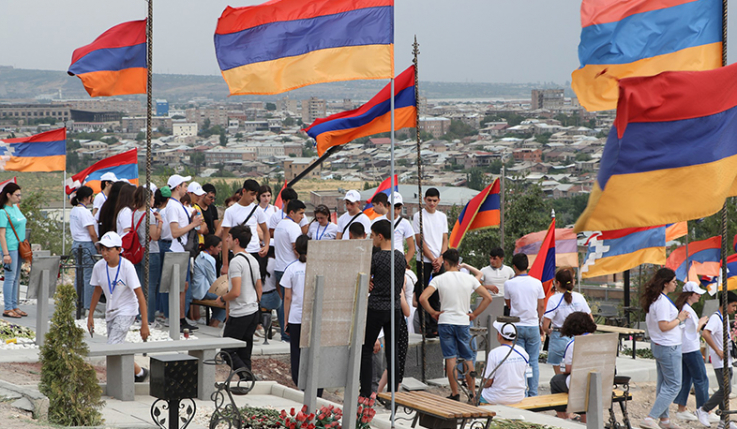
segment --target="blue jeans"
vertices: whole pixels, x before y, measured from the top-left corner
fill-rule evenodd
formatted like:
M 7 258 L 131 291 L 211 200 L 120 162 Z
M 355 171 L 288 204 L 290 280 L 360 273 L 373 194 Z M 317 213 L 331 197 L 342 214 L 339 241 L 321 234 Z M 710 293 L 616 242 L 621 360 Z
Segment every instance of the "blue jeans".
M 82 255 L 81 260 L 77 260 L 75 263 L 89 266 L 76 271 L 76 276 L 82 275 L 84 288 L 83 300 L 85 309 L 89 309 L 94 288 L 90 283 L 93 267 L 95 261 L 93 255 L 97 254 L 97 249 L 92 241 L 85 242 L 73 241 L 72 247 L 73 251 L 73 255 L 77 256 L 77 252 L 76 249 L 81 248 L 82 250 Z
M 563 360 L 566 346 L 570 342 L 572 338 L 562 336 L 559 331 L 554 331 L 549 335 L 548 354 L 547 363 L 548 363 L 554 366 L 560 366 Z
M 20 275 L 19 270 L 20 270 L 21 262 L 18 254 L 18 250 L 9 250 L 9 254 L 12 260 L 10 264 L 10 270 L 5 272 L 5 277 L 3 285 L 4 303 L 4 310 L 7 311 L 18 308 L 18 296 Z M 0 249 L 0 255 L 2 255 L 2 251 Z
M 669 406 L 678 395 L 681 389 L 681 383 L 682 371 L 681 367 L 682 361 L 681 345 L 673 346 L 662 346 L 651 342 L 651 349 L 656 361 L 657 374 L 656 393 L 656 399 L 648 415 L 654 419 L 662 418 L 665 419 L 669 418 Z
M 287 342 L 291 341 L 289 335 L 284 332 L 285 325 L 284 316 L 284 310 L 283 299 L 277 309 L 277 318 L 279 323 L 280 329 L 280 335 L 282 340 Z M 277 286 L 277 291 L 281 292 L 281 296 L 283 296 L 284 289 L 280 285 L 280 281 L 283 276 L 284 271 L 276 271 L 275 269 L 274 273 L 276 281 Z
M 471 348 L 471 338 L 469 325 L 438 324 L 438 333 L 441 349 L 444 359 L 451 359 L 459 357 L 467 361 L 472 362 L 474 358 L 474 354 Z
M 225 321 L 225 309 L 221 308 L 211 307 L 210 309 L 212 312 L 212 318 L 221 322 Z M 204 296 L 202 300 L 216 300 L 219 296 L 208 291 Z
M 674 403 L 682 406 L 686 406 L 691 386 L 693 382 L 697 408 L 701 407 L 709 398 L 709 383 L 704 361 L 700 351 L 694 351 L 682 354 L 682 380 L 680 392 L 674 401 Z
M 261 299 L 261 307 L 270 310 L 278 309 L 282 304 L 282 300 L 276 290 L 264 293 L 263 292 Z
M 529 356 L 529 363 L 532 369 L 533 375 L 532 377 L 527 379 L 528 387 L 527 397 L 537 396 L 539 376 L 539 353 L 541 344 L 540 335 L 540 330 L 538 326 L 522 326 L 516 325 L 518 336 L 517 344 L 524 348 Z

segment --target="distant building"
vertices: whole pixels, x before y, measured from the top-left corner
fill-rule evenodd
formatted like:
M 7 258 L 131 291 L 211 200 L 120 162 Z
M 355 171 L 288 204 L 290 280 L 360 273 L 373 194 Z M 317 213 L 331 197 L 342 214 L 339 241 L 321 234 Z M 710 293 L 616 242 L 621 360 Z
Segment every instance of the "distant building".
M 542 161 L 542 151 L 539 149 L 527 149 L 523 148 L 514 150 L 513 155 L 515 162 L 523 162 L 528 161 L 537 163 Z
M 302 120 L 304 124 L 309 124 L 313 123 L 316 119 L 321 118 L 327 116 L 327 104 L 325 100 L 316 98 L 317 97 L 311 97 L 310 99 L 302 101 Z
M 564 94 L 564 89 L 546 89 L 542 90 L 531 90 L 531 110 L 547 109 L 548 110 L 558 110 L 562 109 L 565 103 Z
M 286 159 L 283 162 L 284 176 L 287 181 L 290 181 L 301 173 L 314 162 L 318 158 L 307 158 L 295 157 Z M 320 165 L 314 169 L 308 174 L 307 178 L 320 179 L 323 165 Z M 324 167 L 329 167 L 329 164 Z
M 204 152 L 205 156 L 205 164 L 209 165 L 222 164 L 229 161 L 255 161 L 257 156 L 256 149 L 251 147 L 232 148 L 216 147 Z
M 38 119 L 47 118 L 52 118 L 58 121 L 69 121 L 71 118 L 71 111 L 69 105 L 55 104 L 0 104 L 0 121 L 18 121 L 19 124 L 28 124 Z
M 197 136 L 198 132 L 198 126 L 196 123 L 182 122 L 172 122 L 172 135 L 179 137 L 184 137 Z
M 434 138 L 439 138 L 449 132 L 451 121 L 449 118 L 441 117 L 420 117 L 420 130 L 432 134 Z
M 198 124 L 198 127 L 203 128 L 207 120 L 209 120 L 209 125 L 214 126 L 218 125 L 224 128 L 228 127 L 228 112 L 224 106 L 215 106 L 211 107 L 190 108 L 186 110 L 186 118 L 187 122 L 193 122 Z
M 159 99 L 160 100 L 156 100 L 156 116 L 168 116 L 169 114 L 169 104 L 167 100 Z

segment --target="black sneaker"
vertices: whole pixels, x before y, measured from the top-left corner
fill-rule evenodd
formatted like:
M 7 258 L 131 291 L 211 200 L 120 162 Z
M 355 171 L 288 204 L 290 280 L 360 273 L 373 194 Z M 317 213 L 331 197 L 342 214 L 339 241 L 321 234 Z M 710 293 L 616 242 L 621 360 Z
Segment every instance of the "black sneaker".
M 180 319 L 180 333 L 182 333 L 184 329 L 188 329 L 191 333 L 192 332 L 199 329 L 197 326 L 191 325 L 187 322 L 186 323 L 186 319 Z
M 146 368 L 142 368 L 143 373 L 144 374 L 140 376 L 136 375 L 135 376 L 134 378 L 136 383 L 140 383 L 145 381 L 147 379 L 149 372 Z
M 460 392 L 459 394 L 453 395 L 448 396 L 447 399 L 450 399 L 456 401 L 460 401 Z

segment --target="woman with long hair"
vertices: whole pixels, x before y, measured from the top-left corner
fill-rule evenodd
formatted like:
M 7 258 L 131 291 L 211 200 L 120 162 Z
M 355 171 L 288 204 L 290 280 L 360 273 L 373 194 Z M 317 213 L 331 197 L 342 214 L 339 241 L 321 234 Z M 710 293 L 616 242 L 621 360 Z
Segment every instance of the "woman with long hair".
M 161 272 L 161 263 L 159 251 L 159 242 L 163 222 L 159 213 L 153 211 L 154 203 L 154 195 L 147 187 L 141 186 L 136 188 L 133 197 L 133 229 L 137 226 L 136 231 L 140 243 L 143 247 L 148 240 L 149 244 L 149 257 L 148 310 L 148 321 L 150 324 L 155 322 L 156 301 Z M 149 238 L 146 237 L 146 230 L 145 223 L 147 198 L 151 208 L 149 232 Z M 135 267 L 141 285 L 143 285 L 144 268 L 145 260 L 141 260 Z
M 314 210 L 314 218 L 308 229 L 308 236 L 314 240 L 335 240 L 337 232 L 339 232 L 337 225 L 331 222 L 331 215 L 330 210 L 325 204 L 317 205 Z
M 113 184 L 107 198 L 100 209 L 96 214 L 95 217 L 99 225 L 97 233 L 99 237 L 103 236 L 107 231 L 116 231 L 116 207 L 119 193 L 124 186 L 128 186 L 127 182 L 118 181 Z
M 644 286 L 640 303 L 646 315 L 646 323 L 651 339 L 651 349 L 655 359 L 657 372 L 656 399 L 648 415 L 640 423 L 640 427 L 644 429 L 680 429 L 669 417 L 669 407 L 680 392 L 682 377 L 682 355 L 681 351 L 682 339 L 682 327 L 690 315 L 686 310 L 679 311 L 675 304 L 666 294 L 674 292 L 677 286 L 675 272 L 668 268 L 661 268 L 655 274 Z
M 77 264 L 83 268 L 76 270 L 76 277 L 82 276 L 84 288 L 84 308 L 89 309 L 94 287 L 90 283 L 93 267 L 96 261 L 92 256 L 98 253 L 95 244 L 99 241 L 95 229 L 96 222 L 89 209 L 92 200 L 93 190 L 87 186 L 83 186 L 76 191 L 71 200 L 72 207 L 69 217 L 70 230 L 73 242 L 72 245 L 72 252 L 76 259 Z
M 259 210 L 263 210 L 263 211 L 266 216 L 266 222 L 268 226 L 269 217 L 278 211 L 278 210 L 275 206 L 271 204 L 272 196 L 272 190 L 270 186 L 265 184 L 260 186 L 257 196 L 257 203 L 259 206 Z
M 15 183 L 8 183 L 0 192 L 0 208 L 4 211 L 0 213 L 0 245 L 2 252 L 2 260 L 5 271 L 5 277 L 3 285 L 4 305 L 3 316 L 13 318 L 24 317 L 28 315 L 18 307 L 18 295 L 20 276 L 20 270 L 22 263 L 18 250 L 20 242 L 25 240 L 27 219 L 20 210 L 19 206 L 21 199 L 21 187 Z
M 561 363 L 564 357 L 566 345 L 571 341 L 571 338 L 561 334 L 562 327 L 568 315 L 574 312 L 583 312 L 589 315 L 593 319 L 590 308 L 585 298 L 580 293 L 572 291 L 574 286 L 572 273 L 570 268 L 562 268 L 556 274 L 554 283 L 556 292 L 548 301 L 543 320 L 543 331 L 549 336 L 548 353 L 548 358 L 547 362 L 553 366 L 555 374 L 561 374 Z
M 121 188 L 119 193 L 114 214 L 116 221 L 115 225 L 116 225 L 115 229 L 119 236 L 122 236 L 132 228 L 133 204 L 134 198 L 132 197 L 137 187 L 127 184 Z
M 685 311 L 689 313 L 689 318 L 685 320 L 682 332 L 682 380 L 680 392 L 674 401 L 678 406 L 677 419 L 684 421 L 698 421 L 697 417 L 686 409 L 688 397 L 693 383 L 697 410 L 709 399 L 709 382 L 703 357 L 700 350 L 701 342 L 701 330 L 706 324 L 709 318 L 705 316 L 699 319 L 692 306 L 699 301 L 706 291 L 699 287 L 698 283 L 689 280 L 684 286 L 682 292 L 675 301 L 676 308 L 680 311 Z

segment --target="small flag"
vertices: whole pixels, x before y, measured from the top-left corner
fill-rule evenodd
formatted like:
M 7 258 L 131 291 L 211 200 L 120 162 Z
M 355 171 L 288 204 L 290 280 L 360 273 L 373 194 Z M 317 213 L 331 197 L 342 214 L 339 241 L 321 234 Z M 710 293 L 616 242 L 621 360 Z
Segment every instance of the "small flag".
M 0 171 L 39 172 L 64 171 L 66 167 L 66 127 L 50 131 L 27 137 L 0 140 Z
M 272 0 L 260 5 L 235 8 L 227 7 L 219 18 L 214 36 L 216 56 L 223 76 L 230 89 L 230 95 L 259 94 L 275 94 L 318 83 L 365 79 L 388 79 L 393 77 L 394 0 Z
M 721 265 L 721 236 L 716 236 L 708 239 L 689 243 L 687 246 L 681 246 L 671 252 L 666 261 L 665 267 L 672 269 L 676 272 L 676 279 L 683 281 L 687 281 L 692 264 L 695 265 L 697 274 L 718 275 L 719 266 Z M 688 254 L 686 248 L 688 247 Z
M 371 198 L 368 199 L 363 211 L 371 220 L 375 219 L 379 216 L 374 210 L 371 202 L 374 197 L 379 193 L 383 193 L 387 195 L 391 202 L 391 195 L 392 191 L 391 186 L 391 178 L 386 178 L 388 179 L 383 180 Z M 394 191 L 398 193 L 398 176 L 394 174 Z
M 578 255 L 577 237 L 572 228 L 558 228 L 555 233 L 556 259 L 556 266 L 561 267 L 579 267 Z M 544 230 L 528 234 L 516 240 L 513 254 L 522 253 L 528 255 L 529 263 L 533 264 L 548 233 L 548 230 Z
M 538 253 L 529 272 L 530 276 L 539 280 L 543 283 L 543 287 L 546 295 L 546 301 L 554 293 L 553 282 L 555 277 L 556 259 L 556 239 L 555 218 L 553 218 L 549 228 L 543 240 Z
M 308 135 L 316 140 L 318 153 L 321 157 L 325 151 L 331 147 L 341 145 L 362 137 L 391 131 L 391 114 L 390 110 L 391 96 L 391 83 L 385 87 L 367 103 L 357 109 L 340 113 L 316 120 L 312 125 L 305 129 Z M 408 127 L 415 127 L 417 123 L 416 116 L 417 116 L 415 91 L 415 66 L 411 66 L 395 79 L 395 131 Z
M 100 179 L 102 175 L 108 172 L 113 172 L 118 179 L 127 179 L 132 185 L 138 185 L 138 167 L 137 148 L 132 150 L 115 155 L 101 160 L 67 179 L 66 188 L 67 196 L 83 185 L 91 187 L 95 193 L 101 192 L 101 184 Z
M 146 20 L 126 22 L 115 26 L 106 31 L 90 44 L 75 50 L 72 56 L 72 62 L 68 71 L 69 76 L 78 76 L 91 97 L 147 93 L 147 53 Z
M 449 248 L 455 248 L 459 247 L 466 233 L 471 231 L 499 226 L 500 222 L 500 187 L 499 178 L 495 180 L 469 201 L 460 213 L 452 230 L 449 240 Z
M 287 180 L 285 179 L 283 187 L 280 190 L 277 195 L 274 205 L 280 209 L 286 209 L 286 207 L 283 207 L 283 202 L 281 194 L 283 190 L 287 188 L 287 184 L 288 184 Z

